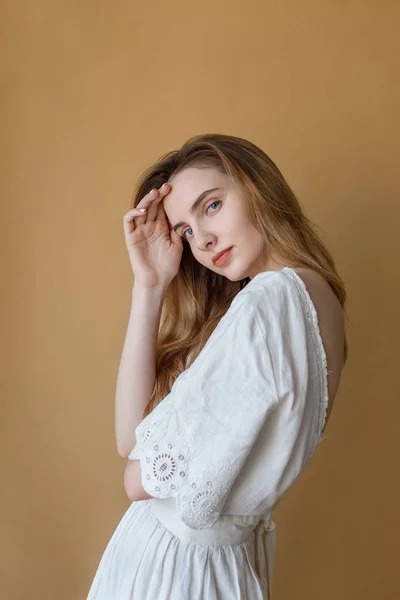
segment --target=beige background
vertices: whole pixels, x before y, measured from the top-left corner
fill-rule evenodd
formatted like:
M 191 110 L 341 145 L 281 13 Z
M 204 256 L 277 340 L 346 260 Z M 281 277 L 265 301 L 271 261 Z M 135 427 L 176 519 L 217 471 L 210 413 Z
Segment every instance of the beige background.
M 117 455 L 114 436 L 114 396 L 117 371 L 129 313 L 132 276 L 123 238 L 122 215 L 129 210 L 132 187 L 142 170 L 164 152 L 179 146 L 189 137 L 200 132 L 221 132 L 247 137 L 262 147 L 278 164 L 332 252 L 347 284 L 351 322 L 348 329 L 350 357 L 325 439 L 304 475 L 296 482 L 274 514 L 278 524 L 273 600 L 394 600 L 400 596 L 399 553 L 399 385 L 398 380 L 399 204 L 399 94 L 397 54 L 399 3 L 393 1 L 264 1 L 146 2 L 99 0 L 9 2 L 2 3 L 1 152 L 2 363 L 1 474 L 1 569 L 0 596 L 2 600 L 84 600 L 105 546 L 129 504 L 123 488 L 124 460 Z

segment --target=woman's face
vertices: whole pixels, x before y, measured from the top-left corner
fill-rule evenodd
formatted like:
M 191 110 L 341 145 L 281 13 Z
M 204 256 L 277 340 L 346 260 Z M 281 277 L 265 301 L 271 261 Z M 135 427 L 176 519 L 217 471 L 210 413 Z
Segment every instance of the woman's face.
M 245 202 L 239 189 L 229 177 L 215 168 L 188 167 L 170 178 L 171 190 L 162 202 L 170 225 L 181 236 L 186 239 L 196 260 L 207 268 L 226 277 L 232 281 L 238 281 L 247 277 L 253 278 L 257 273 L 266 270 L 265 259 L 262 265 L 262 254 L 264 246 L 262 237 L 252 224 L 245 210 Z M 218 252 L 231 248 L 224 263 L 213 262 L 213 258 Z

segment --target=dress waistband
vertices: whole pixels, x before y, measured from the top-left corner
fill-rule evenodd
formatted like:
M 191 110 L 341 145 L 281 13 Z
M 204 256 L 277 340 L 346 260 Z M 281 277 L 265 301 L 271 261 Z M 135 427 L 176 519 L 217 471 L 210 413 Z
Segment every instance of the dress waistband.
M 210 546 L 236 545 L 245 542 L 255 532 L 255 553 L 256 569 L 263 587 L 265 598 L 269 600 L 271 596 L 272 575 L 275 549 L 275 531 L 276 525 L 271 514 L 265 515 L 233 515 L 221 514 L 212 527 L 201 529 L 193 529 L 187 526 L 179 517 L 175 498 L 162 499 L 153 498 L 149 501 L 152 512 L 168 531 L 184 542 Z
M 271 514 L 265 517 L 258 515 L 254 516 L 230 515 L 226 515 L 222 514 L 214 524 L 210 527 L 202 529 L 193 529 L 186 525 L 180 518 L 177 511 L 175 498 L 162 499 L 152 498 L 150 501 L 151 508 L 153 513 L 164 526 L 173 534 L 182 540 L 191 543 L 220 546 L 221 545 L 233 545 L 243 543 L 255 531 L 257 526 L 262 522 L 263 528 L 268 529 L 272 522 Z

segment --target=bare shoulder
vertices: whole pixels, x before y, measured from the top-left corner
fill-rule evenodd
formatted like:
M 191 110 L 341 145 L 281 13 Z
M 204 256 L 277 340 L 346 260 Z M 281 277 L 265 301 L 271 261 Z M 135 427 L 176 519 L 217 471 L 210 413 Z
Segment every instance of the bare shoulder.
M 321 336 L 327 357 L 328 379 L 329 398 L 328 413 L 329 417 L 337 391 L 339 386 L 342 368 L 344 347 L 345 323 L 343 310 L 335 294 L 326 279 L 317 272 L 309 268 L 303 267 L 299 267 L 294 269 L 304 282 L 308 292 L 317 312 Z

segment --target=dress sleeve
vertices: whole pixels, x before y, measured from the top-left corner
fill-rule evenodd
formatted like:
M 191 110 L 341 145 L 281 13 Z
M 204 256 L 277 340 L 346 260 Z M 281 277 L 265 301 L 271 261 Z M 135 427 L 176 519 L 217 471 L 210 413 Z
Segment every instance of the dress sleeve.
M 137 443 L 128 458 L 141 460 L 142 486 L 151 496 L 161 498 L 175 497 L 180 518 L 191 528 L 198 529 L 209 527 L 217 520 L 232 487 L 269 417 L 282 402 L 294 416 L 306 386 L 307 374 L 307 352 L 304 345 L 304 315 L 298 298 L 288 285 L 255 286 L 247 292 L 246 287 L 238 294 L 192 365 L 177 378 L 170 392 L 136 428 Z

